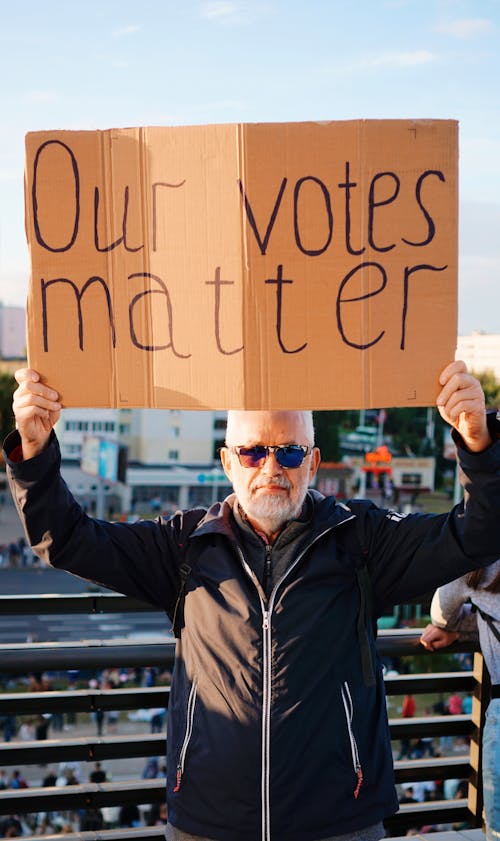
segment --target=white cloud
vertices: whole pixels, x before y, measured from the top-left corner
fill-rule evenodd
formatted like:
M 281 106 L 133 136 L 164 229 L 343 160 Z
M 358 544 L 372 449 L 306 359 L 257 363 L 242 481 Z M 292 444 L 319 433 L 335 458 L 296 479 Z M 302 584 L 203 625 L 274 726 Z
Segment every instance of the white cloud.
M 214 2 L 207 2 L 202 4 L 201 11 L 202 18 L 203 17 L 211 19 L 232 18 L 239 13 L 238 3 L 230 2 L 227 0 L 217 0 Z
M 127 37 L 140 31 L 141 27 L 138 25 L 128 25 L 115 30 L 114 30 L 112 34 L 113 38 L 120 38 Z
M 59 97 L 54 91 L 44 90 L 32 91 L 25 94 L 24 99 L 25 101 L 35 105 L 38 104 L 45 104 L 57 101 Z
M 357 73 L 386 68 L 391 69 L 402 69 L 426 65 L 437 61 L 438 57 L 430 51 L 421 49 L 413 51 L 397 53 L 382 53 L 363 57 L 349 65 L 343 65 L 341 68 L 343 72 L 350 72 Z M 339 67 L 337 64 L 334 68 L 330 65 L 325 69 L 334 70 L 337 74 Z
M 267 17 L 275 12 L 268 2 L 258 2 L 258 0 L 237 0 L 234 2 L 231 0 L 207 0 L 200 4 L 200 16 L 205 19 L 224 24 L 229 23 L 244 24 L 253 23 L 263 17 Z
M 446 35 L 461 39 L 467 39 L 488 31 L 492 29 L 493 25 L 491 20 L 484 18 L 465 18 L 463 19 L 457 19 L 439 24 L 434 27 L 435 30 Z
M 391 54 L 384 54 L 368 59 L 367 66 L 374 67 L 399 67 L 399 68 L 416 66 L 430 63 L 436 61 L 436 56 L 427 50 L 414 50 L 416 51 Z

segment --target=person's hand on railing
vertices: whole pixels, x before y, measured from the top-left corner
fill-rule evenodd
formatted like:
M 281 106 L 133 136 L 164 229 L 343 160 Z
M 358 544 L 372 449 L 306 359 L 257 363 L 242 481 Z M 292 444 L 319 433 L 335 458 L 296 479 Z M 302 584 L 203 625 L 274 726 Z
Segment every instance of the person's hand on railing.
M 448 646 L 458 639 L 459 635 L 458 632 L 447 631 L 432 624 L 428 624 L 421 635 L 420 642 L 425 648 L 431 651 L 437 650 Z
M 19 385 L 13 396 L 13 408 L 17 429 L 21 438 L 23 458 L 28 459 L 38 455 L 47 445 L 52 428 L 60 417 L 61 405 L 58 401 L 59 395 L 54 389 L 42 383 L 40 376 L 36 371 L 28 368 L 16 370 L 15 377 Z

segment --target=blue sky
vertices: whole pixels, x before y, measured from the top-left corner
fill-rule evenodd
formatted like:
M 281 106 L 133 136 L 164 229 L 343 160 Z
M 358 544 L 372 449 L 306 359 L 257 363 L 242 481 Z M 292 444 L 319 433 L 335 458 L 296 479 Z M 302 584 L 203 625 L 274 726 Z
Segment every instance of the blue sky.
M 500 0 L 300 0 L 123 0 L 22 2 L 17 8 L 3 0 L 0 30 L 0 300 L 5 304 L 24 305 L 28 288 L 29 260 L 24 235 L 23 182 L 25 132 L 59 128 L 77 129 L 226 122 L 287 121 L 364 118 L 451 118 L 460 120 L 460 252 L 459 333 L 500 331 Z

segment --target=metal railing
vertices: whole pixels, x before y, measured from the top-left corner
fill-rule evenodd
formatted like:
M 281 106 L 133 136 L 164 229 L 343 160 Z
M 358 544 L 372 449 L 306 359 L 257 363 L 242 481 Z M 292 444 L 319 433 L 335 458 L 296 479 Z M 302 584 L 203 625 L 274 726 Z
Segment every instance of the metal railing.
M 469 781 L 469 799 L 444 800 L 402 805 L 400 812 L 386 821 L 389 832 L 402 832 L 413 826 L 469 821 L 472 826 L 480 826 L 482 806 L 480 751 L 485 703 L 488 698 L 489 682 L 481 655 L 475 652 L 473 671 L 430 674 L 393 675 L 386 677 L 386 692 L 389 697 L 413 694 L 473 692 L 473 715 L 433 715 L 408 719 L 389 717 L 391 739 L 443 738 L 459 736 L 470 740 L 470 748 L 459 755 L 395 761 L 395 780 L 401 784 L 430 780 L 465 779 Z M 25 675 L 35 672 L 54 672 L 143 666 L 169 668 L 173 665 L 175 641 L 144 642 L 126 639 L 69 642 L 0 644 L 0 669 L 3 675 Z M 94 810 L 125 803 L 156 804 L 165 799 L 165 779 L 138 779 L 48 787 L 0 790 L 0 815 L 27 815 L 39 812 Z M 67 761 L 103 762 L 107 760 L 158 757 L 165 752 L 165 734 L 157 733 L 76 737 L 64 731 L 56 738 L 39 741 L 14 741 L 0 743 L 0 766 L 41 765 Z M 93 713 L 168 707 L 169 688 L 164 686 L 104 690 L 90 689 L 38 692 L 6 692 L 0 695 L 0 716 L 65 713 Z M 147 604 L 115 594 L 84 594 L 73 596 L 0 596 L 0 609 L 4 615 L 28 615 L 88 613 L 101 614 L 153 611 Z M 378 646 L 381 656 L 393 658 L 426 653 L 418 644 L 419 633 L 414 630 L 380 631 Z M 129 829 L 102 829 L 69 835 L 70 841 L 89 839 L 137 839 L 163 835 L 162 826 Z M 455 645 L 450 651 L 470 651 Z

